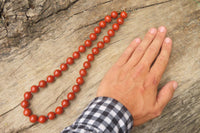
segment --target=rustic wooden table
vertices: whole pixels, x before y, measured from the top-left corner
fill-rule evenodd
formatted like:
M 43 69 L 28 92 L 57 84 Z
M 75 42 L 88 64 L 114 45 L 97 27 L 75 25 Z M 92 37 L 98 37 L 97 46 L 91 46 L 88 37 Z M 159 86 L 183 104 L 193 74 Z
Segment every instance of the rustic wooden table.
M 138 127 L 134 128 L 132 132 L 137 133 L 155 133 L 159 132 L 164 133 L 200 133 L 200 2 L 197 0 L 152 0 L 150 1 L 142 0 L 60 0 L 39 1 L 33 0 L 9 0 L 11 1 L 0 0 L 0 72 L 1 76 L 0 81 L 0 133 L 16 132 L 35 133 L 51 133 L 60 132 L 63 128 L 72 124 L 83 110 L 95 96 L 96 91 L 101 80 L 106 72 L 135 37 L 143 37 L 145 32 L 150 28 L 165 25 L 168 30 L 168 36 L 173 39 L 173 49 L 169 64 L 160 84 L 160 87 L 170 80 L 178 80 L 179 86 L 175 93 L 173 98 L 166 108 L 161 116 Z M 59 68 L 60 63 L 65 62 L 66 57 L 70 56 L 84 41 L 103 18 L 113 10 L 119 11 L 126 10 L 128 13 L 128 17 L 123 25 L 110 42 L 100 54 L 96 56 L 91 68 L 88 70 L 88 74 L 85 79 L 85 84 L 81 86 L 81 90 L 78 94 L 76 99 L 71 103 L 70 107 L 65 110 L 63 114 L 55 119 L 44 124 L 34 124 L 30 123 L 28 118 L 23 116 L 23 110 L 20 106 L 25 91 L 29 91 L 31 86 L 38 83 L 39 80 L 46 79 L 47 74 L 52 74 L 54 69 Z M 40 93 L 34 95 L 30 106 L 35 114 L 42 115 L 54 110 L 66 96 L 75 82 L 75 78 L 79 75 L 78 70 L 82 67 L 82 63 L 86 60 L 86 55 L 92 50 L 89 48 L 86 53 L 82 54 L 80 59 L 75 62 L 68 71 L 64 72 L 61 78 L 44 89 L 41 89 Z M 110 23 L 97 40 L 101 40 L 111 26 Z

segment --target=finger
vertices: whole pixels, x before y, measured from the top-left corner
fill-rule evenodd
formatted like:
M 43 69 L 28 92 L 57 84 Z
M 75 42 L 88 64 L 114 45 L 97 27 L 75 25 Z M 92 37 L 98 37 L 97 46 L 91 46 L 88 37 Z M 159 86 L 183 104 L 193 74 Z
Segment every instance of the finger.
M 165 37 L 167 31 L 165 27 L 164 26 L 160 26 L 162 27 L 159 27 L 158 32 L 155 38 L 146 51 L 144 55 L 141 60 L 141 63 L 147 63 L 147 65 L 149 68 L 157 56 L 159 52 L 165 38 Z
M 153 28 L 151 28 L 147 33 L 144 38 L 144 39 L 141 43 L 135 50 L 133 54 L 131 56 L 128 62 L 127 61 L 127 66 L 128 68 L 132 68 L 137 64 L 144 54 L 147 48 L 155 37 L 157 32 L 157 29 Z
M 158 84 L 159 83 L 162 76 L 165 70 L 168 63 L 172 47 L 172 40 L 170 38 L 166 38 L 164 41 L 164 43 L 163 43 L 161 51 L 152 67 L 151 66 L 150 73 L 155 74 L 158 80 Z
M 127 62 L 134 51 L 141 42 L 141 39 L 139 38 L 137 38 L 133 40 L 129 46 L 128 46 L 124 52 L 120 57 L 117 62 L 117 64 L 121 66 L 122 65 L 126 63 Z
M 178 85 L 177 82 L 173 81 L 169 82 L 162 88 L 158 94 L 156 102 L 156 108 L 163 110 L 164 108 L 170 100 L 172 97 L 174 92 Z

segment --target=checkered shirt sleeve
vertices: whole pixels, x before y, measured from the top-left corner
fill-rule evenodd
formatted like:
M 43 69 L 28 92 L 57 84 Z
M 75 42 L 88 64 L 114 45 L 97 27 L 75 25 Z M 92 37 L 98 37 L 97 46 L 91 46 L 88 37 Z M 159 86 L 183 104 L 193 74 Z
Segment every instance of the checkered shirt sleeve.
M 125 106 L 124 106 L 116 100 L 111 98 L 105 97 L 96 97 L 88 106 L 78 118 L 71 126 L 65 128 L 62 132 L 63 133 L 126 133 L 130 132 L 133 126 L 133 120 L 132 116 Z

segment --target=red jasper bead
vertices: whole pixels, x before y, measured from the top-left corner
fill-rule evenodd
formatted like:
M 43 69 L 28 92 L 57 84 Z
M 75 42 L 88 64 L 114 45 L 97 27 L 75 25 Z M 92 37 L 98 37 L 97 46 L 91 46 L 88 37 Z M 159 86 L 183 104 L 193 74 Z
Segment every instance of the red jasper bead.
M 53 112 L 49 112 L 48 115 L 47 115 L 50 120 L 53 120 L 56 116 L 57 115 Z
M 32 96 L 31 92 L 25 92 L 24 95 L 24 99 L 28 100 L 32 98 Z
M 27 109 L 24 109 L 23 114 L 26 116 L 30 116 L 32 112 L 31 111 L 29 108 L 25 108 Z
M 90 35 L 90 39 L 93 41 L 96 40 L 97 36 L 95 33 L 91 33 Z
M 89 61 L 85 61 L 83 64 L 83 67 L 86 69 L 90 68 L 90 66 L 91 66 Z
M 47 82 L 50 83 L 54 82 L 55 78 L 54 76 L 50 75 L 48 76 L 47 77 Z
M 92 53 L 95 55 L 99 53 L 99 49 L 96 47 L 95 46 L 92 50 Z
M 59 106 L 55 109 L 55 113 L 59 115 L 63 113 L 63 108 L 60 106 Z
M 38 118 L 36 115 L 31 115 L 29 118 L 30 122 L 34 123 L 37 122 Z
M 116 11 L 112 11 L 111 14 L 112 19 L 113 18 L 117 18 L 118 14 Z
M 119 31 L 119 24 L 115 23 L 112 25 L 113 30 L 117 31 L 118 29 Z
M 102 49 L 103 47 L 104 49 L 104 43 L 101 41 L 100 40 L 97 44 L 97 47 Z
M 120 15 L 123 19 L 127 18 L 127 14 L 124 10 L 123 13 L 122 11 Z
M 85 44 L 86 47 L 90 47 L 92 45 L 92 41 L 90 40 L 86 40 L 84 44 Z
M 109 29 L 111 30 L 108 30 L 107 34 L 111 37 L 115 35 L 115 33 L 113 29 Z
M 105 44 L 106 43 L 109 43 L 110 41 L 110 37 L 108 36 L 104 36 L 103 40 Z
M 105 21 L 101 21 L 100 20 L 99 25 L 101 28 L 105 28 L 106 26 L 106 22 Z
M 38 118 L 38 122 L 41 123 L 45 123 L 47 119 L 46 116 L 42 115 Z
M 105 22 L 110 23 L 112 20 L 111 16 L 107 15 L 108 16 L 105 16 L 104 20 L 105 18 Z
M 118 24 L 120 25 L 124 23 L 124 22 L 123 18 L 118 18 L 117 21 Z
M 61 74 L 61 70 L 58 70 L 58 69 L 54 71 L 54 76 L 56 77 L 60 77 L 62 73 Z
M 79 85 L 74 85 L 72 88 L 73 92 L 76 93 L 80 91 L 80 89 Z
M 64 108 L 68 107 L 70 103 L 69 102 L 67 99 L 64 99 L 61 103 L 62 107 Z
M 84 81 L 82 77 L 78 77 L 76 80 L 77 84 L 80 85 L 84 83 Z
M 62 63 L 60 66 L 61 71 L 63 71 L 67 70 L 68 66 L 66 65 L 68 64 Z
M 78 59 L 80 57 L 80 53 L 76 51 L 73 53 L 73 58 L 76 59 Z
M 90 61 L 93 61 L 94 59 L 94 55 L 92 54 L 88 54 L 87 58 L 89 62 Z
M 29 102 L 27 100 L 23 100 L 21 103 L 21 107 L 26 108 L 29 106 Z
M 34 93 L 38 92 L 39 90 L 38 86 L 34 85 L 31 87 L 31 92 Z
M 95 27 L 94 30 L 95 33 L 98 34 L 101 32 L 101 28 L 99 27 Z
M 73 100 L 75 98 L 75 94 L 73 92 L 69 92 L 67 96 L 68 100 Z
M 40 81 L 38 86 L 42 88 L 46 87 L 47 83 L 46 81 L 42 80 Z
M 87 71 L 85 69 L 81 69 L 79 72 L 80 76 L 82 76 L 82 77 L 87 75 Z
M 66 63 L 70 65 L 74 63 L 74 61 L 72 57 L 68 57 L 66 60 Z
M 80 45 L 79 48 L 79 52 L 83 53 L 83 51 L 84 53 L 86 49 L 84 45 Z

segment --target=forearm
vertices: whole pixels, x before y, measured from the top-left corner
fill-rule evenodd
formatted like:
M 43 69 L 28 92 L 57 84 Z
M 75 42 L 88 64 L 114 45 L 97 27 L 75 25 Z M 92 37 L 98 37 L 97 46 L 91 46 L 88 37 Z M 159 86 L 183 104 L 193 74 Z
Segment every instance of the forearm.
M 98 97 L 96 98 L 95 98 L 72 125 L 68 127 L 67 127 L 61 132 L 64 133 L 69 133 L 74 132 L 72 133 L 89 132 L 96 133 L 94 132 L 101 133 L 101 132 L 108 133 L 113 133 L 122 132 L 126 133 L 130 131 L 133 126 L 133 119 L 129 111 L 122 104 L 115 100 L 111 98 L 103 97 Z

